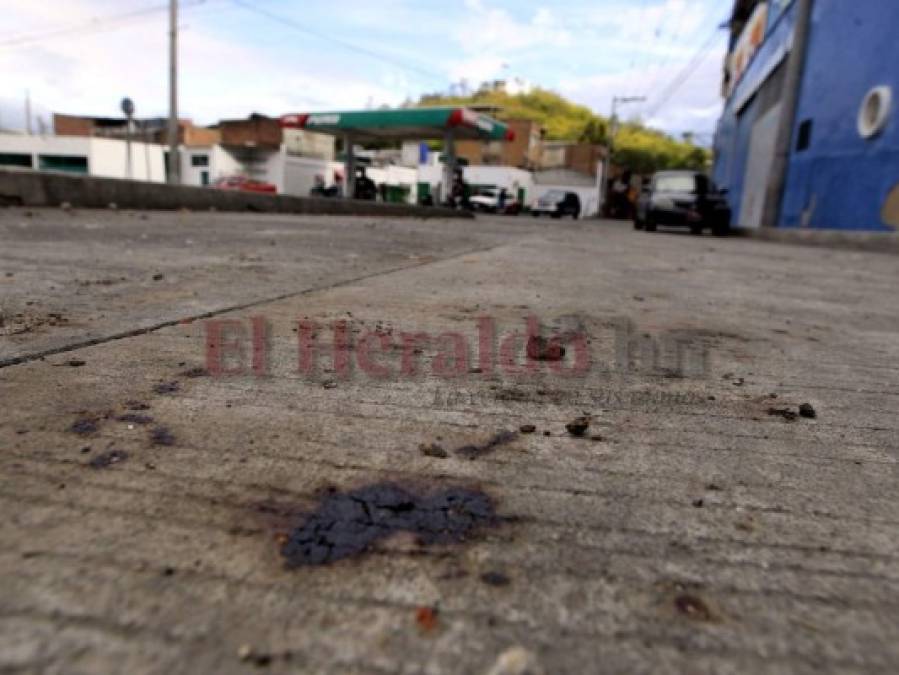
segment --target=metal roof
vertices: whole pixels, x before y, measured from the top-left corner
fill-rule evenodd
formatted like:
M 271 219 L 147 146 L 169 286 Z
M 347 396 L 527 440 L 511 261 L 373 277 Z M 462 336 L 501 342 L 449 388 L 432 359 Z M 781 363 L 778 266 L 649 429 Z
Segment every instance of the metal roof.
M 412 108 L 291 114 L 282 116 L 280 122 L 282 127 L 298 129 L 331 135 L 351 134 L 355 140 L 415 140 L 442 139 L 448 129 L 452 129 L 457 139 L 514 140 L 514 132 L 506 125 L 491 117 L 467 108 L 455 107 L 433 107 L 429 108 Z

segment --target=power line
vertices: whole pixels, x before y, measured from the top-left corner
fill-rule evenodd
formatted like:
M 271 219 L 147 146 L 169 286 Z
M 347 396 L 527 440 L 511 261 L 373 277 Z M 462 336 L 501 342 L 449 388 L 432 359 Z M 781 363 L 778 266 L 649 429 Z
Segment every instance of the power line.
M 82 24 L 40 32 L 22 34 L 0 40 L 0 48 L 16 47 L 53 38 L 62 37 L 73 34 L 82 34 L 117 28 L 158 13 L 168 12 L 169 4 L 161 4 L 89 21 Z M 194 0 L 184 3 L 184 8 L 196 7 L 216 0 Z
M 689 79 L 704 60 L 714 43 L 719 31 L 719 23 L 716 23 L 713 31 L 682 71 L 678 73 L 660 95 L 651 109 L 647 114 L 647 117 L 653 117 Z
M 316 31 L 288 17 L 248 3 L 243 0 L 231 0 L 234 4 L 248 11 L 258 14 L 292 29 L 328 42 L 339 45 L 344 48 L 384 62 L 409 72 L 414 72 L 427 78 L 444 84 L 447 78 L 445 76 L 396 59 L 390 56 L 343 40 L 339 38 Z
M 656 67 L 654 75 L 650 85 L 646 90 L 646 96 L 650 92 L 654 90 L 655 86 L 658 82 L 661 75 L 671 58 L 671 49 L 669 48 L 663 56 L 658 66 Z M 677 42 L 680 35 L 687 12 L 691 6 L 684 0 L 679 16 L 674 24 L 675 28 L 672 39 L 668 42 L 672 45 Z

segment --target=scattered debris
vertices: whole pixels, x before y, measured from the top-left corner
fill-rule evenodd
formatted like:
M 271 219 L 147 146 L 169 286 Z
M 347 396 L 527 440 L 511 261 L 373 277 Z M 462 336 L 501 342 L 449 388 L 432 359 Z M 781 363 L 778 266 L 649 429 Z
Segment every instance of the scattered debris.
M 706 603 L 699 597 L 695 595 L 687 593 L 683 593 L 676 596 L 674 600 L 674 605 L 678 612 L 692 619 L 700 621 L 710 621 L 712 618 L 712 614 Z
M 745 383 L 745 378 L 740 377 L 732 381 L 733 386 L 743 386 Z
M 151 416 L 132 413 L 128 413 L 116 417 L 117 421 L 139 425 L 146 425 L 151 423 L 155 420 Z
M 101 454 L 91 459 L 87 465 L 94 469 L 103 469 L 108 468 L 113 465 L 127 460 L 128 456 L 126 452 L 118 450 L 113 450 Z
M 517 437 L 516 433 L 509 431 L 501 431 L 496 434 L 488 441 L 481 445 L 476 445 L 472 444 L 461 447 L 455 450 L 455 454 L 470 460 L 474 460 L 490 453 L 498 447 L 512 441 Z
M 545 437 L 549 437 L 551 436 L 551 432 L 549 430 L 545 430 L 543 434 Z
M 443 447 L 436 443 L 431 443 L 429 444 L 419 444 L 419 451 L 426 456 L 436 458 L 448 458 L 448 453 Z
M 797 413 L 789 409 L 783 408 L 772 408 L 774 407 L 768 409 L 767 414 L 771 416 L 777 416 L 782 417 L 785 421 L 790 422 L 794 421 L 798 417 Z
M 205 377 L 209 375 L 209 373 L 207 369 L 201 366 L 197 366 L 186 370 L 181 373 L 181 376 L 188 378 L 194 378 Z
M 152 280 L 155 281 L 160 281 L 164 279 L 164 274 L 160 273 L 159 273 L 152 275 Z
M 180 390 L 180 383 L 176 381 L 172 381 L 170 382 L 165 382 L 157 384 L 153 388 L 154 393 L 164 395 L 172 394 Z
M 288 541 L 280 548 L 289 568 L 311 565 L 321 565 L 360 555 L 376 542 L 401 531 L 413 533 L 422 545 L 463 542 L 480 527 L 495 525 L 498 521 L 491 498 L 480 491 L 458 487 L 453 487 L 426 494 L 414 493 L 394 483 L 378 483 L 346 492 L 331 490 L 324 494 L 318 508 L 290 533 Z
M 245 644 L 238 649 L 238 657 L 241 661 L 251 663 L 258 667 L 266 667 L 271 665 L 273 658 L 271 654 L 257 651 L 250 646 Z
M 558 339 L 548 339 L 539 335 L 529 337 L 526 347 L 526 352 L 529 359 L 541 361 L 559 361 L 563 359 L 566 353 L 564 348 Z
M 706 491 L 721 491 L 724 489 L 718 485 L 714 483 L 710 483 L 705 486 Z
M 597 442 L 601 442 L 605 440 L 603 436 L 600 434 L 595 434 L 590 437 L 591 442 L 592 441 Z
M 574 436 L 579 437 L 583 436 L 590 426 L 590 418 L 586 416 L 582 416 L 566 424 L 566 429 L 568 433 Z
M 701 498 L 697 499 L 696 499 L 692 502 L 692 506 L 696 508 L 703 508 L 704 506 L 704 500 Z
M 420 630 L 425 633 L 431 632 L 438 627 L 438 612 L 437 608 L 425 606 L 423 607 L 419 607 L 416 611 L 416 622 Z
M 486 675 L 543 675 L 545 671 L 540 666 L 535 655 L 523 647 L 519 646 L 515 646 L 508 649 L 501 654 Z
M 92 446 L 85 446 L 81 448 L 80 451 L 82 454 L 86 454 L 90 452 L 92 448 L 90 447 Z
M 509 577 L 502 573 L 494 571 L 490 571 L 483 573 L 480 577 L 481 581 L 490 586 L 501 587 L 508 586 L 511 582 Z
M 817 417 L 817 413 L 814 407 L 809 403 L 804 403 L 799 406 L 799 414 L 804 418 L 810 419 L 814 419 Z
M 536 432 L 536 426 L 532 424 L 525 424 L 520 426 L 519 431 L 524 434 L 531 434 Z
M 150 405 L 140 401 L 134 400 L 130 400 L 125 403 L 126 409 L 132 411 L 144 411 L 150 409 Z
M 153 429 L 150 435 L 150 440 L 154 445 L 167 446 L 174 446 L 177 440 L 168 428 L 160 426 Z
M 322 385 L 324 389 L 333 389 L 337 387 L 337 383 L 331 380 L 324 381 Z

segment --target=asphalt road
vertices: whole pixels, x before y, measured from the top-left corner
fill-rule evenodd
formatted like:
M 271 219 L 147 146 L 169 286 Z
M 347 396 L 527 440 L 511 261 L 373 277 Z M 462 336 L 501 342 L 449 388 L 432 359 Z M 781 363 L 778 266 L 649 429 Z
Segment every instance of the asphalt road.
M 159 673 L 238 672 L 430 673 L 737 672 L 754 673 L 895 672 L 899 661 L 899 452 L 899 303 L 896 256 L 674 233 L 638 233 L 617 222 L 482 218 L 468 222 L 0 209 L 0 503 L 0 670 L 7 672 Z M 550 341 L 524 357 L 528 316 L 566 348 L 563 362 Z M 349 345 L 331 358 L 335 333 Z

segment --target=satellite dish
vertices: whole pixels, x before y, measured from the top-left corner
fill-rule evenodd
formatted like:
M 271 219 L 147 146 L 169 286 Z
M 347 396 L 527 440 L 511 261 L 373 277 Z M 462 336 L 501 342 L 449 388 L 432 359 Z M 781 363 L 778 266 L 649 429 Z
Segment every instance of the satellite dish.
M 122 98 L 121 105 L 121 109 L 124 114 L 130 117 L 134 114 L 135 108 L 133 101 L 129 98 Z

